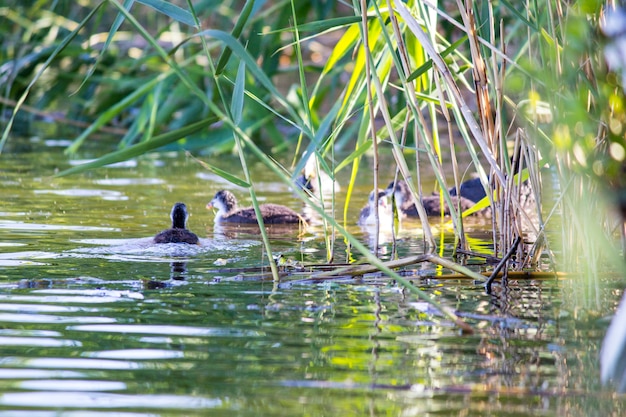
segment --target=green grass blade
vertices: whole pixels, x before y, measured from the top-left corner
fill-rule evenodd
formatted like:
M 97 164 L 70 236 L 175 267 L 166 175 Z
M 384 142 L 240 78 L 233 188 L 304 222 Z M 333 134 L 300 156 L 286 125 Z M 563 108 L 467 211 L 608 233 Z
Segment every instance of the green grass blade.
M 161 0 L 135 0 L 138 2 L 150 7 L 159 12 L 177 21 L 192 27 L 197 27 L 195 22 L 191 13 L 175 5 L 170 2 Z
M 198 33 L 193 36 L 208 36 L 219 40 L 229 47 L 239 58 L 245 62 L 247 69 L 272 96 L 289 114 L 292 118 L 293 122 L 309 137 L 314 137 L 314 135 L 309 127 L 301 118 L 293 107 L 289 103 L 282 93 L 280 93 L 269 78 L 257 64 L 255 59 L 251 56 L 239 42 L 228 33 L 218 30 L 209 29 Z
M 167 72 L 159 75 L 149 82 L 142 85 L 131 94 L 124 99 L 112 106 L 103 113 L 84 131 L 79 135 L 65 151 L 66 154 L 72 154 L 76 152 L 88 137 L 90 135 L 118 115 L 125 109 L 129 107 L 143 96 L 149 93 L 154 87 L 156 85 L 172 74 L 172 72 Z
M 236 24 L 231 33 L 232 37 L 236 39 L 241 35 L 243 29 L 248 21 L 254 5 L 254 0 L 247 0 Z M 222 73 L 228 62 L 232 53 L 232 49 L 227 46 L 220 57 L 217 65 L 215 71 L 216 77 Z
M 520 14 L 520 10 L 527 10 L 524 8 L 519 8 L 514 6 L 507 0 L 501 0 L 501 3 L 514 15 L 521 21 L 534 31 L 538 33 L 539 29 L 536 25 L 532 23 L 521 13 Z
M 313 32 L 317 34 L 330 30 L 338 29 L 345 26 L 360 22 L 362 17 L 358 16 L 345 16 L 347 17 L 332 18 L 298 25 L 298 30 L 301 32 Z M 284 28 L 268 32 L 269 33 L 279 33 L 289 31 L 294 31 L 295 27 L 291 27 L 287 28 Z
M 188 151 L 186 155 L 190 156 L 203 167 L 209 171 L 223 178 L 233 184 L 246 188 L 250 188 L 251 186 L 249 183 L 213 165 L 198 159 L 192 157 Z
M 80 90 L 91 77 L 95 71 L 100 61 L 105 54 L 109 47 L 119 28 L 125 20 L 122 14 L 118 13 L 108 33 L 107 37 L 99 54 L 96 61 L 89 69 L 80 85 L 77 89 L 77 91 Z M 135 2 L 135 0 L 126 0 L 123 5 L 123 7 L 130 12 L 131 7 Z
M 78 173 L 97 168 L 114 163 L 121 162 L 141 155 L 181 139 L 206 127 L 216 122 L 219 118 L 212 116 L 201 121 L 174 131 L 157 136 L 148 141 L 108 154 L 94 161 L 65 170 L 55 175 L 55 177 L 65 176 Z
M 431 69 L 433 62 L 431 58 L 428 61 L 411 73 L 407 79 L 407 82 L 411 82 Z M 441 53 L 441 57 L 444 58 L 457 49 L 462 44 L 467 41 L 468 37 L 466 34 L 447 48 Z
M 231 113 L 234 123 L 238 125 L 241 123 L 242 118 L 244 101 L 245 81 L 245 63 L 242 59 L 239 64 L 238 70 L 235 82 L 231 104 Z

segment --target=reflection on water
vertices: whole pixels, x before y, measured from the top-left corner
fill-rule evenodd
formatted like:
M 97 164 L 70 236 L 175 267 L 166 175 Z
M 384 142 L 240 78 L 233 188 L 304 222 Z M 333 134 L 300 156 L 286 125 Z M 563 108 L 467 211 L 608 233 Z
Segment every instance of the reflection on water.
M 107 190 L 89 189 L 80 189 L 74 188 L 76 189 L 52 190 L 35 190 L 35 194 L 53 194 L 61 196 L 76 197 L 98 197 L 104 200 L 117 201 L 129 200 L 127 196 L 120 192 Z
M 0 215 L 0 415 L 84 416 L 210 415 L 370 415 L 621 415 L 624 406 L 603 393 L 597 382 L 597 351 L 606 323 L 591 319 L 581 322 L 564 302 L 560 283 L 553 280 L 511 280 L 509 289 L 490 296 L 470 281 L 442 277 L 439 268 L 425 263 L 407 268 L 403 274 L 440 303 L 455 310 L 478 331 L 473 336 L 462 335 L 448 319 L 380 274 L 332 279 L 311 278 L 327 260 L 323 222 L 314 222 L 308 229 L 269 227 L 274 255 L 281 255 L 281 283 L 274 283 L 267 270 L 267 257 L 256 228 L 213 224 L 213 214 L 203 209 L 210 197 L 225 184 L 189 160 L 164 154 L 69 178 L 51 179 L 49 174 L 68 165 L 59 151 L 44 154 L 16 154 L 12 161 L 0 159 L 4 203 Z M 185 201 L 191 213 L 189 228 L 201 237 L 200 245 L 152 244 L 152 237 L 167 226 L 170 207 L 177 201 Z M 384 233 L 379 236 L 379 253 L 385 259 L 424 251 L 423 234 L 418 222 L 405 221 L 395 233 L 395 242 Z M 283 184 L 274 183 L 261 166 L 255 166 L 261 200 L 288 205 L 298 212 L 306 208 Z M 364 185 L 356 193 L 345 226 L 363 241 L 373 246 L 372 231 L 356 227 L 356 217 L 368 194 Z M 492 246 L 482 224 L 467 221 L 473 251 L 489 253 Z M 447 223 L 433 219 L 433 230 L 448 255 L 456 244 Z M 352 263 L 360 259 L 340 237 L 334 243 L 334 262 Z M 225 158 L 214 163 L 230 171 L 235 161 Z M 336 213 L 343 211 L 343 195 L 338 195 Z M 609 294 L 608 310 L 620 294 Z

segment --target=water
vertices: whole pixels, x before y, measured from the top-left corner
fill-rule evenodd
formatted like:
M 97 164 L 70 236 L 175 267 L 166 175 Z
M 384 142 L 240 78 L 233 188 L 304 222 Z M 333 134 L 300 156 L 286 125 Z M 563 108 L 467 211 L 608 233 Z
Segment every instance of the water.
M 0 157 L 0 188 L 3 194 L 0 220 L 0 415 L 34 416 L 307 415 L 437 416 L 622 415 L 625 403 L 598 385 L 597 354 L 608 321 L 602 317 L 612 311 L 620 293 L 606 290 L 605 310 L 583 314 L 567 301 L 566 283 L 554 280 L 512 281 L 509 292 L 493 298 L 468 280 L 436 278 L 439 271 L 431 265 L 409 267 L 407 275 L 433 298 L 455 310 L 478 331 L 470 337 L 393 282 L 374 273 L 361 278 L 311 279 L 312 267 L 299 269 L 292 265 L 325 263 L 326 254 L 321 227 L 302 234 L 292 229 L 274 230 L 272 248 L 286 263 L 281 284 L 274 283 L 268 273 L 266 255 L 253 228 L 215 232 L 211 213 L 203 207 L 225 183 L 179 153 L 163 154 L 69 178 L 51 178 L 51 173 L 69 166 L 57 143 L 35 143 L 28 153 L 9 147 Z M 169 210 L 175 201 L 184 201 L 192 212 L 188 227 L 202 238 L 202 246 L 152 245 L 149 238 L 169 226 Z M 296 198 L 260 166 L 251 165 L 260 198 L 302 209 Z M 408 223 L 401 234 L 398 249 L 401 255 L 420 253 L 423 243 L 419 227 Z M 342 239 L 336 239 L 334 251 L 336 263 L 357 260 L 361 255 L 348 251 Z M 355 220 L 368 192 L 364 180 L 349 216 Z M 237 158 L 223 157 L 211 162 L 233 173 L 238 165 Z M 348 228 L 369 245 L 372 238 L 354 224 Z M 471 235 L 480 243 L 489 237 L 477 225 Z M 382 258 L 388 258 L 393 247 L 389 242 L 382 245 Z M 443 234 L 446 248 L 453 246 L 452 233 Z

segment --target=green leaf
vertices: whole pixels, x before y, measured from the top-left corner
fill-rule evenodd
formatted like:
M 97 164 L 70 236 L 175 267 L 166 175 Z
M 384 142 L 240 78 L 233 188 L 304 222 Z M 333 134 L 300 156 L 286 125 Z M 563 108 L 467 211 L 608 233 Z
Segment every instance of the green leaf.
M 245 63 L 242 59 L 239 64 L 238 70 L 235 82 L 231 104 L 231 112 L 234 123 L 238 125 L 241 123 L 242 118 L 244 101 L 245 81 Z
M 263 87 L 267 89 L 274 99 L 276 101 L 282 105 L 292 118 L 292 122 L 302 130 L 304 134 L 310 137 L 315 137 L 310 128 L 301 118 L 281 92 L 276 88 L 270 79 L 257 64 L 255 59 L 250 55 L 240 43 L 229 34 L 218 30 L 209 29 L 196 34 L 193 36 L 205 36 L 214 38 L 221 41 L 230 48 L 241 60 L 245 61 L 247 71 L 249 71 Z
M 231 33 L 234 38 L 239 38 L 243 29 L 248 21 L 250 15 L 254 5 L 254 0 L 247 0 L 247 1 Z M 232 48 L 226 47 L 223 52 L 220 58 L 216 67 L 215 74 L 220 75 L 223 71 L 229 60 L 232 53 Z
M 425 73 L 432 68 L 433 63 L 431 58 L 422 65 L 410 74 L 408 78 L 407 77 L 407 82 L 410 82 L 416 79 L 420 76 Z M 441 57 L 444 58 L 452 52 L 456 50 L 461 44 L 468 40 L 467 34 L 459 39 L 447 48 L 441 53 Z
M 141 85 L 132 93 L 106 110 L 84 131 L 79 135 L 65 151 L 66 154 L 74 154 L 87 138 L 91 134 L 97 130 L 118 115 L 124 110 L 128 108 L 145 95 L 149 93 L 157 84 L 172 74 L 170 71 L 163 73 L 146 83 Z
M 250 188 L 251 186 L 249 183 L 213 165 L 207 163 L 201 160 L 194 158 L 198 163 L 206 169 L 223 178 L 233 184 L 246 188 Z
M 94 161 L 65 170 L 55 175 L 55 177 L 65 176 L 82 172 L 91 169 L 99 168 L 107 165 L 128 160 L 135 157 L 140 156 L 152 150 L 156 149 L 183 138 L 212 124 L 218 120 L 217 116 L 212 116 L 203 120 L 174 131 L 157 136 L 148 141 L 114 152 L 108 154 Z
M 175 20 L 190 26 L 193 27 L 197 27 L 195 22 L 191 13 L 167 1 L 159 0 L 137 0 L 138 3 L 141 3 L 152 8 L 161 13 Z
M 362 18 L 359 16 L 345 16 L 347 17 L 331 18 L 329 19 L 302 24 L 297 27 L 300 32 L 313 32 L 318 33 L 333 29 L 338 29 L 344 26 L 360 22 Z M 268 32 L 269 33 L 278 33 L 288 31 L 293 31 L 296 29 L 294 27 L 290 27 Z
M 513 14 L 520 20 L 525 23 L 525 24 L 536 32 L 538 31 L 538 29 L 537 25 L 530 22 L 520 11 L 521 10 L 525 11 L 525 9 L 523 8 L 519 8 L 519 4 L 518 6 L 513 6 L 509 1 L 505 0 L 501 0 L 501 3 Z

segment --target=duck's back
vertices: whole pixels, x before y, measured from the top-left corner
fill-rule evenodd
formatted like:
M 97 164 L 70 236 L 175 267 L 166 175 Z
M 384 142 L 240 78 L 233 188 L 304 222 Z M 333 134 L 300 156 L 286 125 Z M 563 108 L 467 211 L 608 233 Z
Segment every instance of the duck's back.
M 173 228 L 163 231 L 156 235 L 154 239 L 154 243 L 179 243 L 198 244 L 199 242 L 198 236 L 186 229 Z
M 301 216 L 290 208 L 276 204 L 269 203 L 260 205 L 260 209 L 264 224 L 293 224 L 298 223 L 303 220 Z M 221 217 L 220 221 L 233 223 L 252 224 L 258 224 L 256 214 L 253 208 L 246 208 L 244 209 L 240 209 Z
M 264 223 L 269 224 L 299 223 L 302 219 L 300 215 L 293 210 L 287 207 L 275 204 L 267 203 L 269 204 L 262 204 L 260 208 L 263 218 Z
M 448 216 L 450 215 L 450 208 L 445 200 L 443 202 L 443 210 L 441 204 L 441 199 L 439 195 L 434 195 L 430 196 L 424 197 L 422 202 L 424 206 L 427 216 L 441 216 L 442 212 L 443 211 L 443 215 Z M 468 199 L 463 197 L 451 196 L 452 203 L 456 208 L 460 206 L 461 212 L 467 210 L 473 206 L 474 202 Z M 417 215 L 417 211 L 415 207 L 415 212 Z

